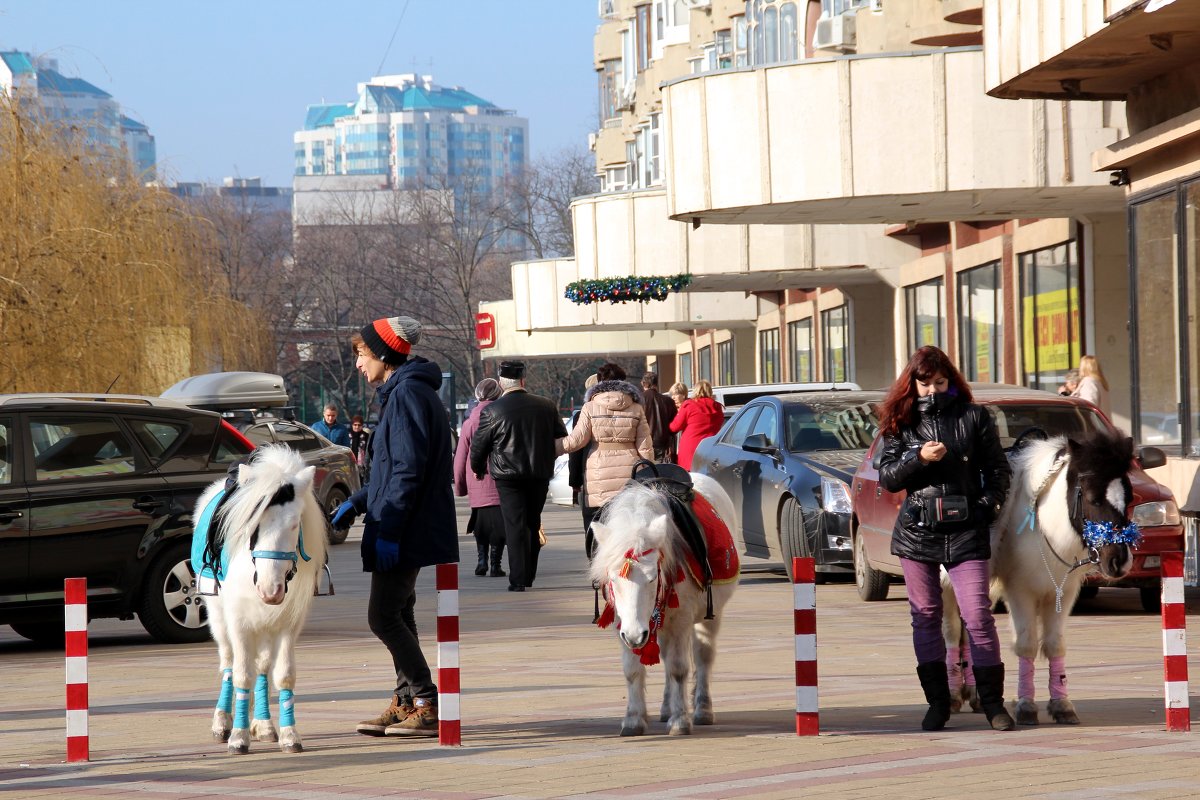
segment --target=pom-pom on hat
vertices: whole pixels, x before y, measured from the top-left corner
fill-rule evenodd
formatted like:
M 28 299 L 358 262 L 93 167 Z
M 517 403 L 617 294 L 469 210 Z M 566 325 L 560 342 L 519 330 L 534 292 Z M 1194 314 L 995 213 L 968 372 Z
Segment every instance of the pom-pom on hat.
M 378 359 L 391 366 L 398 366 L 405 363 L 413 345 L 419 342 L 421 334 L 421 324 L 416 320 L 407 316 L 397 316 L 392 318 L 379 319 L 361 329 L 361 335 L 364 343 Z
M 524 362 L 520 361 L 502 361 L 499 366 L 499 377 L 519 380 L 525 377 L 526 366 Z

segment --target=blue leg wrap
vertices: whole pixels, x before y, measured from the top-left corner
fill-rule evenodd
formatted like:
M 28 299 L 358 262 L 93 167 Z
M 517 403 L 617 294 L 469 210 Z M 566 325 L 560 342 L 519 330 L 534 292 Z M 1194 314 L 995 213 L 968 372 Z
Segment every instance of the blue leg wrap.
M 255 686 L 255 693 L 254 716 L 255 720 L 270 720 L 268 677 L 264 674 L 258 674 Z
M 235 708 L 234 721 L 233 725 L 234 729 L 248 729 L 250 722 L 249 712 L 250 710 L 250 690 L 242 687 L 235 687 L 234 691 L 235 695 Z
M 222 679 L 220 691 L 216 707 L 217 709 L 226 713 L 232 713 L 233 707 L 233 694 L 232 673 L 232 669 L 226 669 L 222 671 Z
M 294 709 L 294 696 L 292 691 L 287 689 L 281 689 L 279 692 L 279 712 L 280 716 L 279 721 L 281 727 L 289 727 L 295 725 Z

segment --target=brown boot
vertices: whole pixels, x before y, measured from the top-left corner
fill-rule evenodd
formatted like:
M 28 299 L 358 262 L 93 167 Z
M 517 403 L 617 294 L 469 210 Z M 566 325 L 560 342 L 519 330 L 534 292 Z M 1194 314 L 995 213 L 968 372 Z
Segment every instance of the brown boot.
M 436 701 L 418 698 L 414 702 L 414 707 L 412 711 L 405 719 L 387 727 L 385 732 L 386 736 L 413 736 L 434 737 L 438 736 L 439 719 Z
M 375 718 L 357 723 L 356 732 L 371 736 L 383 736 L 388 727 L 401 722 L 414 712 L 414 708 L 407 699 L 402 701 L 398 695 L 393 695 L 391 703 L 380 715 Z

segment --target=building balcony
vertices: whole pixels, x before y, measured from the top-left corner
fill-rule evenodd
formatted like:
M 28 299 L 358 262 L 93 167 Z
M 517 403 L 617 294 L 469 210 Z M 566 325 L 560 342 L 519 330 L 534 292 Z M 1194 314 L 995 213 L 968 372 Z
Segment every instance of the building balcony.
M 1200 48 L 1200 3 L 1175 2 L 1146 14 L 1143 0 L 1004 0 L 984 0 L 985 87 L 988 94 L 998 98 L 1125 99 L 1134 88 L 1193 63 Z
M 687 78 L 664 86 L 669 215 L 690 223 L 755 224 L 857 224 L 1075 216 L 1117 211 L 1123 207 L 1123 192 L 1091 169 L 1091 153 L 1124 136 L 1123 105 L 996 100 L 980 91 L 985 61 L 979 47 L 875 56 L 848 56 Z

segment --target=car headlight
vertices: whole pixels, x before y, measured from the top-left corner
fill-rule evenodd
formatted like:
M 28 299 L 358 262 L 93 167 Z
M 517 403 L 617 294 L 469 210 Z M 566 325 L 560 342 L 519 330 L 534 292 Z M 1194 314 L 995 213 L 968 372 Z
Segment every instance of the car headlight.
M 848 485 L 844 482 L 835 478 L 823 477 L 821 481 L 822 500 L 821 505 L 826 512 L 850 514 L 853 509 Z
M 1143 503 L 1134 507 L 1131 516 L 1132 521 L 1140 527 L 1148 527 L 1168 525 L 1179 525 L 1181 520 L 1178 508 L 1175 502 L 1168 500 Z

